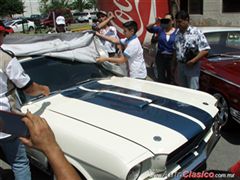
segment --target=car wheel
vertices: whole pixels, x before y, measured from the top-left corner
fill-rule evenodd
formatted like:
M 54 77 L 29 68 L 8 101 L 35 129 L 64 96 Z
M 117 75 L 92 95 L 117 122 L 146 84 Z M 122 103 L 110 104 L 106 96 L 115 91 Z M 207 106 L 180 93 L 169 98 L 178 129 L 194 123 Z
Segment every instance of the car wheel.
M 28 31 L 29 29 L 29 33 L 30 32 L 34 30 L 34 28 L 33 27 L 29 27 Z
M 217 100 L 217 107 L 219 110 L 218 114 L 217 114 L 219 121 L 221 127 L 222 125 L 222 127 L 226 125 L 228 123 L 229 117 L 229 108 L 228 103 L 224 97 L 219 93 L 215 93 L 214 96 Z

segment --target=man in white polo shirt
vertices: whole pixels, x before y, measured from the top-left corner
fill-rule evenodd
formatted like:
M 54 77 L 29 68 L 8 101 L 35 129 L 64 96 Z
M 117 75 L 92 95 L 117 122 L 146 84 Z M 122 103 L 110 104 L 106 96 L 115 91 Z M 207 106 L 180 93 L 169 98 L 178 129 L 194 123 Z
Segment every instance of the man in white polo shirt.
M 14 57 L 13 53 L 6 51 L 0 48 L 0 109 L 6 111 L 17 111 L 18 107 L 16 105 L 16 100 L 14 97 L 14 89 L 17 88 L 21 89 L 29 95 L 34 96 L 42 94 L 48 96 L 50 92 L 47 86 L 40 85 L 32 81 L 28 75 L 24 73 L 24 71 L 21 65 L 18 60 Z M 11 166 L 15 176 L 16 180 L 31 180 L 31 175 L 29 166 L 29 162 L 27 157 L 24 145 L 17 139 L 5 140 L 2 138 L 10 136 L 1 132 L 0 137 L 0 145 L 6 157 L 7 161 Z M 3 44 L 4 36 L 11 31 L 9 28 L 5 27 L 2 21 L 0 21 L 0 46 Z
M 98 33 L 96 33 L 99 37 L 117 44 L 121 44 L 123 48 L 123 53 L 121 54 L 117 57 L 101 57 L 97 58 L 97 62 L 102 62 L 107 61 L 118 64 L 127 63 L 128 69 L 128 73 L 129 77 L 140 79 L 146 79 L 147 73 L 145 62 L 143 56 L 143 50 L 140 42 L 137 36 L 136 37 L 136 33 L 138 29 L 137 23 L 134 21 L 129 21 L 123 24 L 124 34 L 127 37 L 120 40 L 115 38 L 109 37 L 104 36 Z

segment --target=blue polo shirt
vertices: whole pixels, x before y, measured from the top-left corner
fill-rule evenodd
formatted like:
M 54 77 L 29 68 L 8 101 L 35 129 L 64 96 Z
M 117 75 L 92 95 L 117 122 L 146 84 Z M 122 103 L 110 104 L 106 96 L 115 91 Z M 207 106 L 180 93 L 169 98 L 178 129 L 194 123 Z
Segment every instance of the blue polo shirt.
M 153 33 L 157 33 L 158 35 L 158 50 L 160 53 L 164 52 L 170 54 L 172 54 L 174 50 L 173 46 L 175 41 L 176 31 L 176 29 L 172 34 L 171 32 L 170 37 L 168 41 L 166 37 L 166 31 L 165 33 L 164 29 L 159 26 L 153 26 L 149 31 Z

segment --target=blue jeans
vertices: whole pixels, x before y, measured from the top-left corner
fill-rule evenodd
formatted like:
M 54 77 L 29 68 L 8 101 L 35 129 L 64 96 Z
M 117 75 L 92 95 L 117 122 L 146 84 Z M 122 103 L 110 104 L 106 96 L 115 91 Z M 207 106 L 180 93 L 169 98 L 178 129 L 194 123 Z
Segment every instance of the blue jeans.
M 191 67 L 189 67 L 185 64 L 181 63 L 178 63 L 178 70 L 177 68 L 178 74 L 177 81 L 180 86 L 189 88 L 197 90 L 199 89 L 199 81 L 200 69 L 200 65 L 199 63 Z
M 29 165 L 29 161 L 26 155 L 26 150 L 24 145 L 17 139 L 13 139 L 9 140 L 2 140 L 0 141 L 0 145 L 3 151 L 7 161 L 11 166 L 14 173 L 15 179 L 16 180 L 31 180 L 31 174 Z

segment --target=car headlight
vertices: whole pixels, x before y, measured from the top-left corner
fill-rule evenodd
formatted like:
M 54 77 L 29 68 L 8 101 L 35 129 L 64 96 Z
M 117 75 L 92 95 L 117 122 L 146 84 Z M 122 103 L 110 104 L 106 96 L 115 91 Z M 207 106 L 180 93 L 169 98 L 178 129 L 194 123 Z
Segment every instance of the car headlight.
M 162 154 L 161 154 L 154 156 L 151 160 L 152 166 L 152 170 L 156 173 L 161 173 L 166 171 L 166 165 L 167 157 L 169 156 Z
M 127 180 L 135 180 L 140 176 L 141 170 L 141 164 L 137 164 L 139 165 L 134 166 L 129 172 L 127 176 Z

